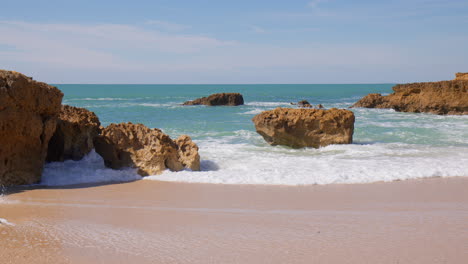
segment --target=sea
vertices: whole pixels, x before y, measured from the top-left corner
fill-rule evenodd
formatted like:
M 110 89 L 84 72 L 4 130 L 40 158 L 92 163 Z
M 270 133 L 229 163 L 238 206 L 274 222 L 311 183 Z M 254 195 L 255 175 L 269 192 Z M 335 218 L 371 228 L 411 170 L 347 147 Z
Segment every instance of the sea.
M 268 145 L 256 131 L 251 119 L 263 111 L 281 107 L 295 107 L 289 103 L 307 99 L 313 105 L 321 104 L 326 108 L 347 108 L 364 96 L 370 93 L 390 94 L 393 84 L 321 84 L 207 85 L 166 85 L 108 84 L 104 85 L 84 84 L 60 84 L 56 86 L 64 92 L 63 104 L 86 108 L 98 115 L 103 126 L 123 122 L 141 123 L 151 128 L 158 128 L 174 139 L 183 134 L 189 135 L 199 147 L 201 159 L 201 171 L 186 170 L 178 172 L 165 171 L 161 174 L 141 178 L 134 169 L 113 170 L 105 167 L 102 158 L 93 151 L 82 160 L 46 164 L 40 184 L 50 186 L 68 185 L 86 183 L 115 182 L 145 180 L 224 184 L 301 185 L 366 183 L 436 177 L 468 176 L 468 116 L 444 116 L 421 113 L 403 113 L 388 109 L 373 109 L 351 108 L 356 117 L 353 143 L 345 145 L 331 145 L 317 149 L 312 148 L 294 149 L 288 147 Z M 222 92 L 237 92 L 244 95 L 245 106 L 181 106 L 185 101 Z

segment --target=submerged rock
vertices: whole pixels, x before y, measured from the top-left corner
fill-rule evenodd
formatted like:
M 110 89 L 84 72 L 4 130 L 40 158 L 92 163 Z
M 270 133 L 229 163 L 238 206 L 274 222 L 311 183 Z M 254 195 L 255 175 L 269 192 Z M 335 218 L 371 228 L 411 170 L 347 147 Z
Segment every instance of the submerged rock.
M 393 87 L 394 93 L 386 96 L 379 94 L 370 94 L 364 97 L 351 107 L 378 108 L 391 108 L 397 111 L 404 112 L 425 112 L 443 115 L 459 115 L 468 114 L 468 75 L 458 73 L 456 79 L 451 81 L 430 82 L 422 83 L 401 84 Z
M 143 176 L 159 174 L 168 169 L 175 171 L 179 171 L 186 167 L 195 170 L 199 170 L 200 166 L 198 151 L 198 147 L 191 140 L 188 136 L 179 138 L 179 140 L 175 141 L 158 129 L 151 129 L 141 124 L 122 123 L 118 124 L 112 124 L 102 130 L 101 135 L 95 138 L 94 143 L 96 152 L 103 157 L 106 166 L 115 169 L 127 167 L 137 168 L 139 174 Z
M 328 110 L 316 109 L 304 109 L 276 108 L 276 109 L 262 112 L 252 119 L 255 125 L 257 131 L 270 145 L 283 145 L 295 148 L 310 147 L 318 148 L 332 144 L 351 144 L 354 130 L 354 124 L 355 118 L 353 112 L 343 109 L 339 109 L 333 108 Z
M 56 161 L 62 161 L 70 159 L 75 160 L 80 160 L 94 148 L 93 141 L 96 136 L 100 133 L 100 122 L 97 116 L 92 112 L 84 108 L 80 108 L 66 105 L 62 105 L 60 114 L 58 120 L 56 130 L 49 143 L 47 158 L 47 162 Z
M 20 73 L 12 71 L 0 70 L 0 185 L 11 185 L 32 184 L 40 181 L 49 141 L 55 131 L 57 119 L 60 111 L 63 94 L 60 90 L 55 87 L 42 82 L 38 82 Z
M 297 103 L 298 107 L 303 108 L 312 108 L 313 106 L 306 100 L 302 100 Z
M 232 106 L 243 105 L 244 101 L 243 96 L 239 93 L 220 93 L 216 94 L 213 94 L 207 97 L 204 97 L 196 99 L 192 101 L 188 101 L 182 104 L 185 105 L 198 105 L 217 106 L 221 106 L 223 105 L 228 106 Z

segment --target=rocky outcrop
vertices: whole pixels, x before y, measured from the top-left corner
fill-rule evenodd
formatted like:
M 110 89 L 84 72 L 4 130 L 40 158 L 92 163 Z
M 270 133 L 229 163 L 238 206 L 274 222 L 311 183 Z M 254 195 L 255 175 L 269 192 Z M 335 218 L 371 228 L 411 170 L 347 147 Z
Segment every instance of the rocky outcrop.
M 468 81 L 468 73 L 456 73 L 456 77 L 455 80 L 464 80 Z
M 189 137 L 182 137 L 175 141 L 158 129 L 151 129 L 141 124 L 123 123 L 119 124 L 112 124 L 102 130 L 101 135 L 95 138 L 94 143 L 96 152 L 102 156 L 106 166 L 115 169 L 127 167 L 137 168 L 139 174 L 143 176 L 159 174 L 168 169 L 175 171 L 181 171 L 185 166 L 194 170 L 198 170 L 200 166 L 198 151 L 198 147 L 193 143 Z
M 5 186 L 12 185 L 31 184 L 40 181 L 42 171 L 47 152 L 49 141 L 55 131 L 57 119 L 60 111 L 63 93 L 58 89 L 45 83 L 35 81 L 19 72 L 0 70 L 0 184 Z
M 217 94 L 213 94 L 207 97 L 204 97 L 196 99 L 192 101 L 188 101 L 182 104 L 185 105 L 197 105 L 218 106 L 234 106 L 243 105 L 244 101 L 243 96 L 239 93 L 219 93 Z
M 56 161 L 62 161 L 70 159 L 75 160 L 80 160 L 94 148 L 93 141 L 96 136 L 100 133 L 100 122 L 97 116 L 92 112 L 86 109 L 66 105 L 62 105 L 60 114 L 58 120 L 56 130 L 49 143 L 47 158 L 47 162 Z
M 460 115 L 463 114 L 468 114 L 468 81 L 460 80 L 454 80 L 452 81 L 429 82 L 423 83 L 400 84 L 393 87 L 394 93 L 386 96 L 379 94 L 369 94 L 357 102 L 351 107 L 378 108 L 391 108 L 397 111 L 404 112 L 425 112 L 443 115 L 448 114 Z
M 185 167 L 190 169 L 194 171 L 199 171 L 200 169 L 200 157 L 198 151 L 199 149 L 197 145 L 192 141 L 190 137 L 186 135 L 183 135 L 178 138 L 175 142 L 178 147 L 179 160 L 183 165 Z
M 293 148 L 312 147 L 317 148 L 333 144 L 351 144 L 354 130 L 354 124 L 355 118 L 353 112 L 343 109 L 339 109 L 333 108 L 328 110 L 316 109 L 304 109 L 276 108 L 276 109 L 260 113 L 251 120 L 255 123 L 256 131 L 271 145 L 282 145 L 289 146 Z
M 302 100 L 297 103 L 298 107 L 303 108 L 312 108 L 313 106 L 306 100 Z

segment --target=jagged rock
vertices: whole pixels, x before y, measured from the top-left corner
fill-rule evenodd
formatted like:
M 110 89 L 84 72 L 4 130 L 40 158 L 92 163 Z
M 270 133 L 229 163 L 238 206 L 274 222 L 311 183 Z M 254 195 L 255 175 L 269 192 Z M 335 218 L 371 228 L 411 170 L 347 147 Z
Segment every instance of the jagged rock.
M 468 80 L 468 73 L 456 73 L 456 77 L 455 80 Z
M 319 109 L 324 109 L 324 106 L 322 104 L 318 104 L 317 107 Z
M 199 149 L 197 145 L 192 141 L 190 137 L 186 135 L 183 135 L 178 138 L 175 142 L 177 144 L 178 148 L 179 159 L 184 166 L 194 171 L 199 171 L 200 169 L 200 157 L 198 151 Z
M 227 106 L 232 106 L 243 105 L 244 101 L 243 96 L 239 93 L 220 93 L 216 94 L 213 94 L 207 97 L 204 97 L 196 99 L 192 101 L 188 101 L 182 104 L 185 105 L 197 105 L 218 106 L 224 105 Z
M 298 107 L 303 108 L 312 108 L 313 106 L 306 100 L 302 100 L 297 103 Z
M 101 131 L 101 135 L 95 138 L 94 143 L 96 152 L 103 157 L 106 166 L 115 169 L 126 167 L 138 168 L 138 173 L 143 176 L 159 174 L 168 169 L 175 171 L 179 171 L 183 169 L 184 165 L 194 170 L 199 169 L 199 164 L 198 147 L 188 138 L 181 137 L 179 142 L 173 141 L 170 137 L 158 129 L 151 129 L 141 124 L 123 123 L 119 124 L 111 124 Z M 197 165 L 197 157 L 198 159 L 198 168 Z
M 343 109 L 339 109 L 333 108 L 328 110 L 316 109 L 304 109 L 276 108 L 276 109 L 260 113 L 251 120 L 255 123 L 256 131 L 271 145 L 283 145 L 295 148 L 310 147 L 318 148 L 332 144 L 351 144 L 354 130 L 354 124 L 355 118 L 353 112 Z
M 11 185 L 32 184 L 40 181 L 49 141 L 55 131 L 57 118 L 59 114 L 60 110 L 63 93 L 58 89 L 45 83 L 35 81 L 31 78 L 17 72 L 12 71 L 0 70 L 0 185 L 6 186 Z
M 428 112 L 442 115 L 449 114 L 459 115 L 468 114 L 468 81 L 459 80 L 421 83 L 401 84 L 393 87 L 394 93 L 386 96 L 379 94 L 370 94 L 364 97 L 351 107 L 378 108 L 391 108 L 397 111 L 406 112 Z
M 50 140 L 48 149 L 47 160 L 48 162 L 55 161 L 62 161 L 70 159 L 75 160 L 80 160 L 94 148 L 93 141 L 96 136 L 100 133 L 100 122 L 97 116 L 92 112 L 86 109 L 66 105 L 62 105 L 61 111 L 58 119 L 56 131 Z

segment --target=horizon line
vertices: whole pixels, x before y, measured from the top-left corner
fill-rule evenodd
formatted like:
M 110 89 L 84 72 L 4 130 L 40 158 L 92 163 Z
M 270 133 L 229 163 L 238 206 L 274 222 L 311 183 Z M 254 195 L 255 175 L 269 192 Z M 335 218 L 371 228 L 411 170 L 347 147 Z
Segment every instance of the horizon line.
M 380 83 L 375 82 L 371 83 L 48 83 L 54 85 L 349 85 L 370 84 L 368 85 L 377 84 L 399 84 L 396 82 L 384 82 Z

